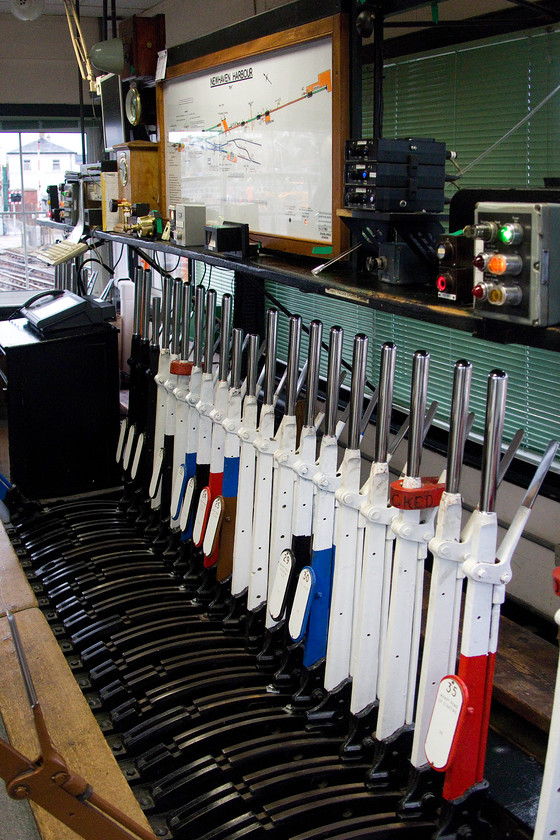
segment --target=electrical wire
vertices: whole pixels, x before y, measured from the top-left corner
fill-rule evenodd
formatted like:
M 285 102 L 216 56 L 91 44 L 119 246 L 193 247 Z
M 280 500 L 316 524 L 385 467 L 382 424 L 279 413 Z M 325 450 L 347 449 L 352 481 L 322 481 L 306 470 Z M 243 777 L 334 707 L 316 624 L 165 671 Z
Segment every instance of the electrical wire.
M 123 242 L 121 245 L 121 251 L 117 260 L 114 265 L 114 269 L 115 271 L 120 262 L 122 258 L 124 252 L 124 248 L 125 246 Z
M 203 274 L 201 279 L 199 280 L 198 285 L 203 286 L 204 281 L 205 279 L 207 267 L 207 263 L 203 263 L 204 269 Z
M 112 269 L 106 264 L 102 260 L 95 257 L 91 257 L 82 261 L 77 271 L 77 275 L 81 283 L 81 273 L 84 266 L 88 263 L 95 263 L 100 264 L 112 277 L 114 273 L 114 269 Z

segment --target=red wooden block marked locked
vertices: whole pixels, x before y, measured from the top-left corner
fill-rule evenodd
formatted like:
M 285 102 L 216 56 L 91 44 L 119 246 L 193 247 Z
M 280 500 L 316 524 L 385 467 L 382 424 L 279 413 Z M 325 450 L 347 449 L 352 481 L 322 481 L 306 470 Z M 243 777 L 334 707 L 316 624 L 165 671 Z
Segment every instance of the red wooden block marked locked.
M 438 483 L 438 476 L 432 476 L 430 477 L 423 477 L 421 486 L 417 488 L 407 488 L 403 487 L 403 483 L 404 479 L 399 479 L 391 484 L 390 502 L 393 507 L 406 510 L 415 510 L 431 508 L 438 506 L 445 487 L 444 483 Z
M 192 371 L 193 363 L 188 361 L 180 360 L 172 360 L 170 366 L 170 373 L 176 375 L 190 375 Z

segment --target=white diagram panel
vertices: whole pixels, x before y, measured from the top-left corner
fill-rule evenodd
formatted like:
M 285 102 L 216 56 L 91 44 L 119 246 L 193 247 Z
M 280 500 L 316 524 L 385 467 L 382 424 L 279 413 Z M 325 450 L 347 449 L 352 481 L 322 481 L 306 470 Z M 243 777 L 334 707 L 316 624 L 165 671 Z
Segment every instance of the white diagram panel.
M 164 89 L 166 144 L 166 187 L 168 204 L 188 202 L 206 204 L 208 222 L 234 221 L 248 223 L 252 232 L 329 243 L 332 238 L 332 62 L 331 38 L 326 38 L 243 61 L 166 82 Z

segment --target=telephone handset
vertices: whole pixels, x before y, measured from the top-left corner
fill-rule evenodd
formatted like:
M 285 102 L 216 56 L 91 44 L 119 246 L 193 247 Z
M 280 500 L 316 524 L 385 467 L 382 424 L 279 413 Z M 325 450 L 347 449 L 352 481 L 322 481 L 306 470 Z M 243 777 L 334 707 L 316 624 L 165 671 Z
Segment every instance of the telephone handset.
M 51 289 L 38 292 L 29 298 L 22 306 L 28 308 L 32 306 L 38 301 L 46 297 L 50 297 L 54 298 L 62 296 L 64 294 L 64 290 L 59 290 Z
M 27 301 L 21 309 L 21 313 L 27 320 L 30 326 L 42 333 L 54 333 L 61 330 L 87 325 L 90 321 L 85 312 L 88 305 L 86 300 L 67 290 L 47 290 L 34 295 Z

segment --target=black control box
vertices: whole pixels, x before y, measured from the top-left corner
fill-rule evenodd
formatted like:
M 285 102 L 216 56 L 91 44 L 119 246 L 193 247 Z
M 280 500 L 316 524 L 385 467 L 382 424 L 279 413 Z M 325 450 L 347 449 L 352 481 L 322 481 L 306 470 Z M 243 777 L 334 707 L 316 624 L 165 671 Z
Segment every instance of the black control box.
M 438 213 L 443 210 L 444 200 L 446 150 L 445 144 L 432 139 L 419 138 L 381 139 L 346 140 L 344 172 L 344 207 L 354 209 L 366 209 L 381 212 L 423 212 Z

